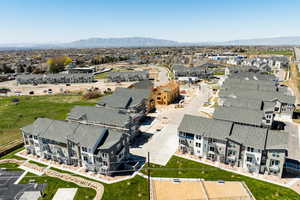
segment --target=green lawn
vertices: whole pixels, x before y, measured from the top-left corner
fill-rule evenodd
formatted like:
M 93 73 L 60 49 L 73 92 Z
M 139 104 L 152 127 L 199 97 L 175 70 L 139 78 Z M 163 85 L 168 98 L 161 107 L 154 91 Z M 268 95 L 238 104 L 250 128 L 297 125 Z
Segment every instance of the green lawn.
M 43 168 L 47 167 L 47 165 L 37 162 L 31 160 L 27 162 L 37 165 L 41 167 L 45 167 Z
M 95 75 L 95 79 L 107 79 L 110 72 L 132 72 L 133 70 L 124 69 L 120 69 L 116 68 L 117 69 L 113 69 L 110 71 Z
M 17 104 L 13 103 L 12 100 L 14 97 L 0 97 L 0 117 L 1 121 L 0 126 L 0 149 L 1 151 L 1 146 L 15 140 L 21 139 L 20 130 L 18 129 L 31 123 L 38 117 L 47 117 L 52 119 L 61 120 L 65 119 L 70 109 L 76 105 L 95 105 L 97 99 L 87 100 L 82 99 L 81 95 L 50 95 L 48 96 L 25 96 L 17 97 L 21 101 Z
M 55 194 L 58 188 L 78 188 L 76 195 L 74 199 L 75 200 L 82 200 L 86 199 L 89 200 L 94 198 L 97 192 L 93 189 L 84 187 L 81 187 L 71 182 L 67 182 L 57 178 L 46 176 L 38 176 L 31 173 L 27 173 L 25 177 L 20 181 L 20 184 L 25 184 L 29 182 L 30 180 L 34 180 L 38 183 L 42 184 L 43 183 L 47 184 L 47 186 L 45 190 L 45 197 L 42 198 L 42 200 L 51 200 Z
M 104 193 L 102 199 L 103 200 L 113 200 L 117 199 L 128 200 L 146 200 L 148 199 L 147 190 L 147 180 L 141 177 L 142 176 L 137 176 L 129 180 L 124 181 L 112 184 L 106 184 L 89 178 L 85 177 L 66 171 L 51 167 L 50 169 L 57 171 L 61 173 L 64 173 L 94 181 L 98 182 L 104 185 L 105 189 L 104 188 Z
M 11 171 L 24 171 L 21 169 L 17 167 L 20 165 L 13 163 L 2 163 L 1 165 L 0 163 L 0 168 L 6 168 L 6 170 Z
M 251 50 L 247 52 L 247 54 L 251 54 L 264 55 L 278 55 L 289 56 L 293 56 L 293 51 L 291 50 Z
M 173 156 L 166 166 L 161 166 L 152 164 L 150 165 L 151 171 L 151 176 L 156 177 L 167 177 L 190 178 L 202 178 L 206 180 L 211 180 L 240 181 L 244 181 L 247 185 L 257 200 L 291 200 L 300 199 L 300 195 L 290 189 L 254 179 L 248 177 L 233 173 L 214 167 L 203 164 L 175 156 Z M 145 168 L 142 172 L 146 173 Z
M 23 158 L 16 155 L 15 156 L 16 153 L 21 151 L 25 149 L 23 146 L 22 148 L 20 148 L 12 152 L 1 157 L 0 156 L 0 160 L 5 159 L 12 159 L 23 160 L 27 160 Z

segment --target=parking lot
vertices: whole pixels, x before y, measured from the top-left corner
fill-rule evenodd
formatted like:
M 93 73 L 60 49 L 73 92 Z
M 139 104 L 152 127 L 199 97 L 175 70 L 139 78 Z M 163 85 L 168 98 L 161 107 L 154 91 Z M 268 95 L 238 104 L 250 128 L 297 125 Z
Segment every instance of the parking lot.
M 163 107 L 159 107 L 156 113 L 149 114 L 154 120 L 149 124 L 142 125 L 140 129 L 144 134 L 139 138 L 144 138 L 143 135 L 147 135 L 150 136 L 146 142 L 140 145 L 136 146 L 130 149 L 131 153 L 138 156 L 147 157 L 148 151 L 150 154 L 150 159 L 151 163 L 162 165 L 166 165 L 169 160 L 176 151 L 178 147 L 177 129 L 184 115 L 185 114 L 189 114 L 201 116 L 206 117 L 203 113 L 199 112 L 199 108 L 207 101 L 209 94 L 209 89 L 204 85 L 201 90 L 197 89 L 189 89 L 193 91 L 194 95 L 185 98 L 184 108 L 173 108 L 176 106 L 172 105 Z

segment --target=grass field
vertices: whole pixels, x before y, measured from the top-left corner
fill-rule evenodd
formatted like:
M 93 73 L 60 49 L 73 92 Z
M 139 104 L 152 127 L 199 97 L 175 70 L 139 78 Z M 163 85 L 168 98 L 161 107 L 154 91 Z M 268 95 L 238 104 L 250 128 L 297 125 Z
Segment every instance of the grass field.
M 89 200 L 94 198 L 97 192 L 93 189 L 84 187 L 81 187 L 73 183 L 64 181 L 60 179 L 52 177 L 46 176 L 38 176 L 34 174 L 30 173 L 27 173 L 25 177 L 20 181 L 20 184 L 25 184 L 29 182 L 30 180 L 34 180 L 38 183 L 42 184 L 44 183 L 48 185 L 45 189 L 45 197 L 42 198 L 42 200 L 51 200 L 55 194 L 58 188 L 78 188 L 76 195 L 74 199 L 75 200 Z
M 20 132 L 20 128 L 31 123 L 38 117 L 47 117 L 53 119 L 62 120 L 66 118 L 67 114 L 73 106 L 78 105 L 95 105 L 97 99 L 89 100 L 83 100 L 81 95 L 52 95 L 50 96 L 22 96 L 17 98 L 21 101 L 17 104 L 13 103 L 12 100 L 15 97 L 0 97 L 0 117 L 1 121 L 0 126 L 0 151 L 4 149 L 13 141 L 20 140 L 21 138 Z
M 289 56 L 293 56 L 293 51 L 291 50 L 251 50 L 246 53 L 248 54 L 263 55 L 278 55 Z
M 110 72 L 130 72 L 133 70 L 123 69 L 112 69 L 111 71 L 102 73 L 101 74 L 97 74 L 95 77 L 95 79 L 107 79 Z
M 226 171 L 218 168 L 206 165 L 189 160 L 185 159 L 175 156 L 173 156 L 166 166 L 162 166 L 151 164 L 150 167 L 154 169 L 151 170 L 151 176 L 156 177 L 166 177 L 189 178 L 202 178 L 206 180 L 210 180 L 214 181 L 218 180 L 233 181 L 244 181 L 247 185 L 257 200 L 291 200 L 300 199 L 300 195 L 290 189 L 275 185 L 267 182 L 261 181 L 244 176 Z M 146 169 L 142 171 L 146 174 Z

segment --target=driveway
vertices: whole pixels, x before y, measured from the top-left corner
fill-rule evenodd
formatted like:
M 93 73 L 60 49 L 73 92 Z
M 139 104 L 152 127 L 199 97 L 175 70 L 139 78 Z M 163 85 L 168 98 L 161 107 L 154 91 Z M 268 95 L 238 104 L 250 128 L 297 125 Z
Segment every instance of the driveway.
M 198 110 L 207 100 L 208 96 L 208 89 L 203 85 L 201 91 L 195 92 L 194 91 L 195 95 L 186 100 L 184 108 L 179 108 L 175 109 L 173 104 L 159 109 L 158 113 L 151 113 L 150 115 L 156 118 L 150 125 L 141 126 L 141 130 L 148 135 L 152 135 L 148 142 L 137 147 L 131 148 L 130 152 L 135 155 L 141 156 L 146 158 L 149 151 L 150 155 L 150 162 L 156 164 L 165 166 L 174 153 L 177 151 L 178 146 L 178 142 L 177 129 L 184 115 L 185 114 L 189 114 L 207 117 Z

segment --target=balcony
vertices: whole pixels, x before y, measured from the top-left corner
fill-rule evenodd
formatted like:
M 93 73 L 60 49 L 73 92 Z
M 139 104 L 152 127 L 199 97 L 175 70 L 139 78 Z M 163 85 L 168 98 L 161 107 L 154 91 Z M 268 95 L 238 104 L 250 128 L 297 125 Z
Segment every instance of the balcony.
M 280 170 L 279 166 L 275 165 L 273 165 L 269 167 L 270 172 L 275 172 L 276 173 L 280 171 Z
M 228 161 L 232 162 L 236 162 L 236 160 L 237 160 L 235 155 L 231 155 L 227 157 Z

